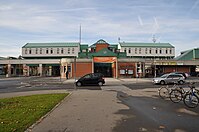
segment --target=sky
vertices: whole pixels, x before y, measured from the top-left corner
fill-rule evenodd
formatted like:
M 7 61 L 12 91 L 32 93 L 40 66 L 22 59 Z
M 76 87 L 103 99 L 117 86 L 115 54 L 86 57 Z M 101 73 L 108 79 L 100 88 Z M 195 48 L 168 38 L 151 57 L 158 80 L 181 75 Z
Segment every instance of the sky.
M 21 53 L 21 48 L 27 43 L 42 42 L 79 42 L 80 24 L 81 26 L 81 43 L 90 45 L 93 44 L 100 39 L 103 39 L 110 44 L 118 44 L 118 38 L 123 42 L 140 42 L 151 43 L 154 35 L 157 43 L 169 43 L 175 46 L 176 56 L 182 51 L 195 48 L 199 48 L 199 0 L 0 0 L 0 57 L 6 57 L 11 56 L 18 57 Z

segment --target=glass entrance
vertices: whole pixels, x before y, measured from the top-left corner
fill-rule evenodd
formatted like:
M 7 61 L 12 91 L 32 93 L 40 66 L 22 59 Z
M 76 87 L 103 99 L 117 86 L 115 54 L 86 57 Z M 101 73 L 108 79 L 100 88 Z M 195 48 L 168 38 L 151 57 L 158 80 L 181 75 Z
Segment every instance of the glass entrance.
M 94 73 L 101 73 L 106 77 L 112 77 L 112 63 L 94 63 Z

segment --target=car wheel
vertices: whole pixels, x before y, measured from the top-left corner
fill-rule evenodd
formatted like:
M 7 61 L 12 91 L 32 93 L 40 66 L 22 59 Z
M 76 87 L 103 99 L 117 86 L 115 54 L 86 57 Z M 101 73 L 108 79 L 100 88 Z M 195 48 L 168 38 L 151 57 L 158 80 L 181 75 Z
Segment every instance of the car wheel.
M 79 87 L 82 85 L 81 82 L 77 82 L 76 85 Z
M 98 82 L 98 85 L 101 86 L 104 84 L 102 82 Z
M 180 80 L 179 83 L 180 84 L 182 85 L 184 82 L 185 81 Z
M 166 83 L 164 81 L 160 81 L 160 84 L 163 85 Z

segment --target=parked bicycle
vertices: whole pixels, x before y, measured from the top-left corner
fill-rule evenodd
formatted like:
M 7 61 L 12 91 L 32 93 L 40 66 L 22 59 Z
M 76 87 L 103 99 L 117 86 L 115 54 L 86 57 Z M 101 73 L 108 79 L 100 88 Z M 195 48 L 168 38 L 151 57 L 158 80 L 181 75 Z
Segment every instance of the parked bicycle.
M 198 98 L 199 92 L 199 90 L 196 89 L 194 85 L 196 83 L 191 83 L 188 85 L 190 89 L 187 91 L 186 91 L 181 87 L 180 87 L 176 89 L 172 89 L 170 93 L 170 100 L 175 103 L 177 103 L 181 101 L 182 99 L 184 103 L 187 107 L 191 108 L 194 108 L 198 106 L 199 100 L 199 96 Z
M 171 87 L 168 86 L 170 85 L 162 86 L 158 89 L 159 96 L 163 99 L 169 98 L 170 97 L 170 93 L 171 93 L 173 89 L 177 89 L 180 88 L 178 84 L 178 82 L 175 82 L 173 86 Z

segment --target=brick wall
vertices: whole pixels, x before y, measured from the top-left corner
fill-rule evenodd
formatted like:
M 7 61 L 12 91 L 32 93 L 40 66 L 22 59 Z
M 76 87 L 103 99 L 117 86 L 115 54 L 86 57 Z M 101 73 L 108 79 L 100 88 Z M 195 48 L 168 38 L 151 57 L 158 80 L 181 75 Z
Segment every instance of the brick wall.
M 108 48 L 108 44 L 96 44 L 96 52 L 100 51 L 101 49 Z
M 86 74 L 91 73 L 92 73 L 92 62 L 84 63 L 78 63 L 80 62 L 76 63 L 76 77 L 80 77 Z M 72 65 L 72 74 L 73 72 L 72 77 L 74 77 L 74 62 Z

